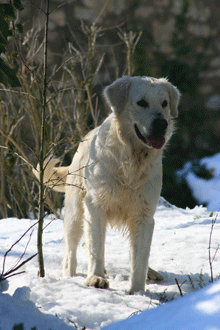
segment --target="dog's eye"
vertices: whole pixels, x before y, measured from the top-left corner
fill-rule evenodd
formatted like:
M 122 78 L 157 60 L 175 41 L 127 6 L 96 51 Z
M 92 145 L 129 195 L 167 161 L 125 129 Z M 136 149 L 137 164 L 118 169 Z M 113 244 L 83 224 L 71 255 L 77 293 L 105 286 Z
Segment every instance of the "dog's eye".
M 165 108 L 168 104 L 167 100 L 164 100 L 162 104 L 162 107 Z
M 137 106 L 138 105 L 142 107 L 144 107 L 144 108 L 149 106 L 147 101 L 146 101 L 143 99 L 141 99 L 141 100 L 137 102 Z

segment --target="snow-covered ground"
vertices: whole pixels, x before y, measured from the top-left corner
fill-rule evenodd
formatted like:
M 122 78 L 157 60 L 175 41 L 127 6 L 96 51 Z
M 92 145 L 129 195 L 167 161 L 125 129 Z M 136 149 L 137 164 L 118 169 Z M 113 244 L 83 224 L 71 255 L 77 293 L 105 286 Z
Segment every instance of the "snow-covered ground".
M 111 325 L 102 330 L 134 330 L 138 329 L 168 330 L 216 330 L 220 329 L 220 282 L 219 282 L 200 290 L 193 294 L 192 293 L 174 302 L 168 303 L 151 310 L 145 311 L 139 315 Z
M 201 299 L 194 294 L 180 299 L 180 293 L 175 278 L 181 287 L 182 294 L 185 295 L 209 283 L 210 279 L 209 254 L 209 240 L 212 220 L 216 218 L 216 212 L 211 218 L 205 207 L 196 207 L 192 210 L 188 209 L 184 210 L 173 206 L 161 199 L 155 217 L 156 223 L 150 259 L 150 266 L 159 271 L 165 278 L 160 284 L 148 283 L 145 292 L 141 292 L 132 296 L 125 293 L 129 286 L 129 257 L 128 240 L 119 233 L 109 229 L 106 241 L 106 268 L 110 283 L 110 290 L 104 290 L 85 287 L 84 284 L 87 265 L 83 245 L 83 241 L 79 248 L 78 269 L 79 276 L 71 278 L 61 278 L 61 264 L 64 245 L 62 241 L 63 235 L 63 220 L 55 220 L 44 229 L 44 252 L 46 275 L 45 279 L 37 277 L 37 258 L 33 259 L 22 268 L 26 273 L 9 278 L 9 289 L 0 295 L 0 330 L 11 330 L 14 323 L 24 323 L 25 330 L 35 326 L 40 330 L 71 329 L 84 326 L 88 329 L 99 329 L 112 323 L 122 319 L 136 320 L 128 317 L 141 311 L 148 310 L 146 315 L 148 322 L 152 322 L 154 329 L 159 329 L 161 319 L 166 323 L 167 329 L 180 329 L 179 324 L 183 322 L 189 322 L 190 317 L 186 315 L 193 303 L 195 316 L 202 314 L 207 315 L 208 320 L 219 320 L 219 326 L 211 329 L 220 329 L 219 311 L 220 301 L 220 285 L 218 281 L 214 286 L 201 291 Z M 2 262 L 5 251 L 33 224 L 33 220 L 20 220 L 11 218 L 0 220 L 0 255 Z M 23 252 L 30 237 L 29 232 L 13 249 L 7 256 L 5 270 L 9 269 L 18 259 Z M 220 230 L 220 218 L 217 217 L 212 236 L 211 254 L 213 257 L 219 244 Z M 26 252 L 26 258 L 30 256 L 36 252 L 36 228 L 35 228 Z M 217 252 L 213 264 L 213 271 L 215 279 L 220 273 L 220 253 Z M 145 321 L 146 327 L 129 326 L 125 327 L 117 326 L 109 329 L 150 329 Z M 158 308 L 161 304 L 174 299 L 178 299 L 170 303 Z M 49 223 L 51 219 L 46 219 L 45 225 Z M 144 315 L 140 314 L 139 318 L 145 319 Z M 193 329 L 207 329 L 199 327 L 193 327 Z M 179 317 L 175 316 L 179 310 Z
M 208 210 L 213 211 L 220 211 L 220 153 L 213 156 L 204 158 L 199 161 L 199 165 L 204 166 L 206 170 L 210 173 L 210 178 L 205 180 L 197 175 L 193 169 L 193 162 L 187 162 L 183 168 L 176 173 L 179 178 L 185 178 L 188 185 L 192 192 L 193 196 L 198 202 L 198 204 L 206 204 Z
M 188 209 L 184 210 L 171 205 L 164 200 L 160 200 L 155 217 L 155 228 L 149 266 L 161 272 L 165 280 L 159 283 L 148 282 L 145 292 L 140 292 L 132 296 L 125 293 L 129 286 L 129 242 L 122 234 L 109 228 L 106 239 L 106 269 L 110 284 L 110 290 L 104 290 L 85 287 L 84 283 L 86 274 L 87 264 L 82 240 L 78 253 L 78 276 L 71 278 L 63 278 L 61 274 L 63 251 L 64 247 L 63 238 L 63 220 L 55 220 L 50 223 L 51 218 L 45 219 L 44 242 L 44 257 L 46 273 L 45 279 L 37 277 L 38 267 L 36 257 L 21 268 L 25 273 L 10 278 L 8 289 L 6 282 L 2 282 L 4 291 L 0 295 L 0 330 L 11 330 L 14 324 L 23 323 L 25 330 L 35 327 L 39 330 L 56 330 L 79 329 L 85 327 L 92 330 L 104 328 L 111 330 L 167 329 L 172 330 L 188 329 L 199 330 L 215 330 L 220 329 L 220 281 L 216 281 L 220 274 L 220 253 L 217 249 L 220 244 L 220 214 L 216 213 L 220 209 L 219 190 L 220 158 L 215 158 L 208 159 L 206 164 L 212 171 L 213 175 L 212 182 L 195 178 L 192 185 L 192 189 L 197 190 L 213 202 L 207 211 L 206 207 L 198 206 L 192 210 Z M 34 220 L 9 218 L 0 220 L 0 268 L 3 264 L 4 254 L 34 222 Z M 9 270 L 19 259 L 29 242 L 24 259 L 36 253 L 36 243 L 37 229 L 35 226 L 32 235 L 30 230 L 13 248 L 6 258 L 5 271 Z M 210 255 L 213 260 L 212 269 L 215 281 L 210 285 L 210 278 L 211 274 L 209 260 L 210 234 L 213 220 L 216 220 L 211 237 Z M 113 323 L 120 320 L 125 320 L 118 323 Z M 187 176 L 193 174 L 188 171 Z

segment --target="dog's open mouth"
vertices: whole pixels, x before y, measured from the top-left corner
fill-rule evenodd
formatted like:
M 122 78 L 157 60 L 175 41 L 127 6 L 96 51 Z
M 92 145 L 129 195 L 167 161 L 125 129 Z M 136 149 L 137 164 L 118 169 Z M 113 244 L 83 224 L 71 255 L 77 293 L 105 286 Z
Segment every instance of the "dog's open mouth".
M 139 139 L 143 142 L 151 147 L 152 147 L 156 149 L 161 149 L 165 143 L 165 139 L 164 134 L 156 134 L 154 133 L 149 136 L 145 138 L 141 133 L 136 124 L 134 124 L 135 131 Z

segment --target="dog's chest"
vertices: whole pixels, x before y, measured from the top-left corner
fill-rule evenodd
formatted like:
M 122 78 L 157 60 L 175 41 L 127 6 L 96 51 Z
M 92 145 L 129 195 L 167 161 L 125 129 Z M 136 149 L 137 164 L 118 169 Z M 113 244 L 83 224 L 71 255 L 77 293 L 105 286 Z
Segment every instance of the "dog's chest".
M 118 184 L 124 187 L 133 188 L 141 182 L 146 179 L 147 174 L 145 168 L 138 166 L 130 161 L 120 162 L 119 166 L 115 172 L 115 180 L 117 180 Z
M 161 188 L 161 167 L 159 163 L 152 163 L 147 160 L 141 163 L 134 159 L 128 158 L 126 159 L 118 159 L 114 161 L 108 162 L 97 161 L 89 166 L 85 166 L 85 183 L 87 194 L 90 194 L 94 203 L 106 211 L 110 220 L 111 218 L 114 223 L 114 219 L 124 219 L 137 216 L 140 212 L 145 213 L 145 209 L 148 210 L 150 205 L 155 205 L 154 200 L 158 200 Z
M 148 176 L 154 171 L 154 165 L 150 160 L 147 154 L 143 154 L 143 155 L 136 156 L 138 155 L 133 155 L 133 157 L 130 157 L 120 160 L 117 165 L 117 169 L 115 172 L 118 183 L 124 187 L 125 186 L 129 188 L 133 188 L 137 187 L 141 185 L 146 181 Z

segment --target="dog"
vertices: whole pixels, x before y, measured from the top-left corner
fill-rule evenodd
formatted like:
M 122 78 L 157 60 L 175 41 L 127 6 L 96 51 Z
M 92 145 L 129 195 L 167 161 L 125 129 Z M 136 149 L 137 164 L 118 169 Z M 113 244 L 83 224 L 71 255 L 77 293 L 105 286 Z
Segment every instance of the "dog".
M 156 280 L 163 279 L 160 274 L 148 267 L 148 262 L 154 226 L 154 215 L 161 191 L 162 185 L 162 160 L 163 150 L 171 137 L 174 129 L 173 118 L 178 116 L 178 107 L 180 96 L 179 90 L 164 78 L 157 79 L 150 77 L 132 77 L 124 76 L 104 89 L 104 96 L 111 110 L 110 114 L 102 124 L 88 133 L 80 144 L 69 167 L 56 167 L 57 159 L 51 159 L 45 162 L 44 180 L 45 184 L 58 191 L 65 192 L 64 240 L 65 244 L 65 253 L 63 263 L 63 276 L 76 276 L 77 260 L 76 256 L 77 246 L 84 232 L 85 236 L 85 244 L 88 255 L 88 273 L 85 285 L 100 288 L 109 288 L 109 283 L 105 276 L 104 257 L 106 228 L 108 224 L 127 231 L 130 242 L 130 251 L 131 269 L 129 294 L 145 290 L 146 275 L 150 278 Z

